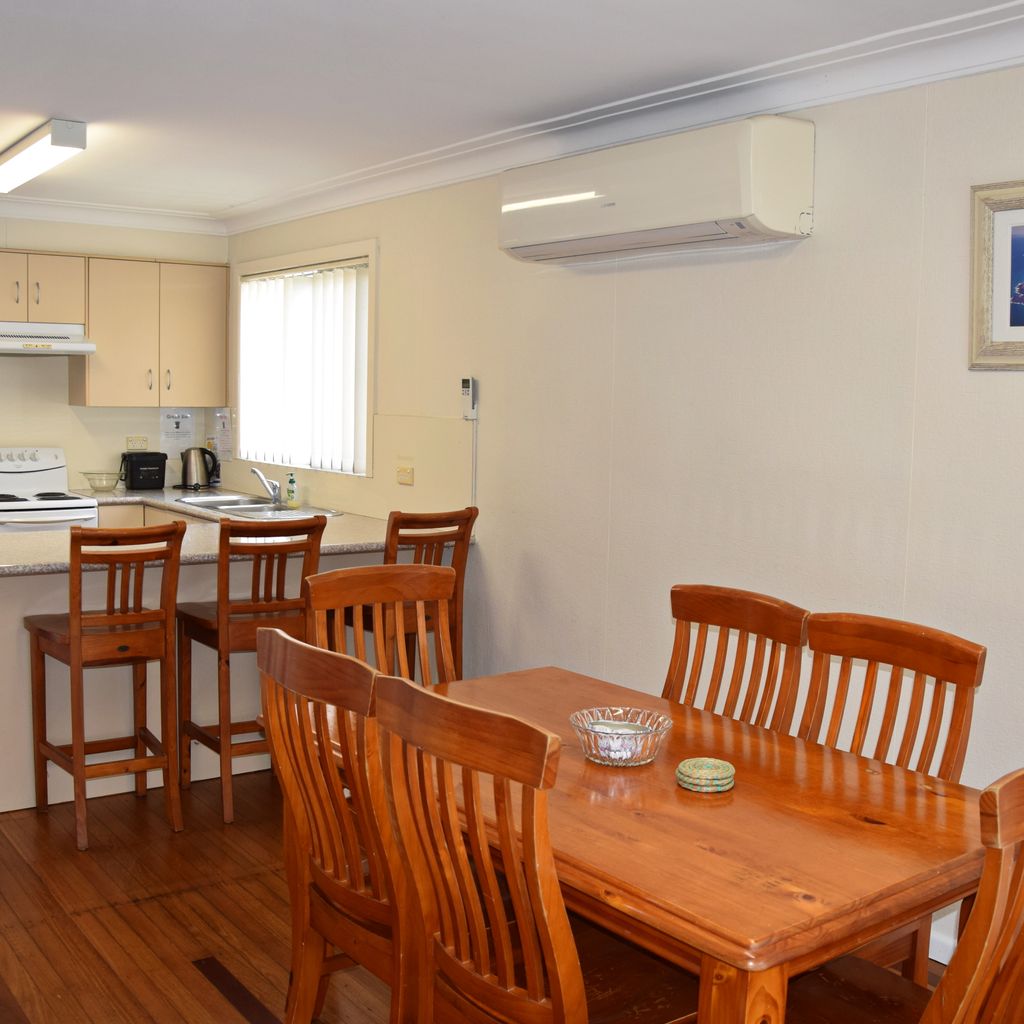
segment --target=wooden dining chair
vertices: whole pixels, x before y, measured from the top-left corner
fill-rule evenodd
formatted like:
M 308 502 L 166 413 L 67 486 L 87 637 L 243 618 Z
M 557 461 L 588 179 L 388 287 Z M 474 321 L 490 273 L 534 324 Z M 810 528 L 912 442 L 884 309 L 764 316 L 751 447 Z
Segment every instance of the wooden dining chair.
M 318 570 L 321 539 L 327 520 L 323 515 L 283 522 L 259 522 L 224 519 L 220 522 L 216 601 L 184 602 L 177 607 L 178 641 L 178 690 L 181 743 L 181 785 L 188 789 L 191 781 L 191 739 L 219 755 L 223 819 L 226 824 L 234 820 L 232 776 L 233 758 L 267 752 L 267 743 L 257 720 L 232 721 L 230 667 L 232 654 L 256 651 L 256 630 L 273 625 L 299 638 L 305 637 L 305 606 L 300 590 L 302 579 Z M 217 721 L 205 726 L 193 720 L 191 654 L 193 641 L 217 651 Z M 247 587 L 243 596 L 231 596 L 231 565 L 236 562 L 248 563 Z
M 808 645 L 813 654 L 809 691 L 798 731 L 800 737 L 954 782 L 960 779 L 968 741 L 975 693 L 982 680 L 986 648 L 965 639 L 932 628 L 903 621 L 856 614 L 810 614 L 807 623 Z M 902 963 L 904 974 L 923 985 L 926 980 L 931 918 L 864 949 L 861 955 L 887 966 Z
M 1003 777 L 980 795 L 981 838 L 986 849 L 983 871 L 974 908 L 952 958 L 934 993 L 875 965 L 853 957 L 843 958 L 800 978 L 790 985 L 785 1020 L 798 1024 L 1024 1024 L 1024 768 Z
M 789 732 L 795 712 L 808 611 L 764 594 L 717 586 L 679 584 L 671 588 L 671 606 L 676 625 L 674 645 L 662 697 L 781 732 Z M 707 666 L 711 628 L 717 629 L 713 659 Z
M 405 985 L 412 976 L 413 951 L 396 956 L 398 937 L 395 895 L 402 890 L 402 878 L 393 879 L 390 866 L 398 859 L 383 852 L 390 835 L 377 749 L 374 670 L 359 660 L 309 646 L 276 629 L 259 630 L 257 660 L 261 672 L 263 717 L 286 806 L 285 855 L 294 921 L 291 976 L 286 1006 L 286 1024 L 308 1024 L 322 1009 L 332 972 L 358 963 L 389 984 L 392 990 L 391 1024 L 415 1019 L 415 1007 L 405 998 Z
M 318 646 L 353 656 L 376 667 L 379 671 L 419 680 L 424 686 L 456 679 L 448 617 L 449 608 L 456 586 L 456 573 L 451 567 L 427 565 L 385 565 L 339 569 L 307 578 L 303 586 L 307 620 L 307 638 Z
M 385 539 L 384 564 L 405 564 L 450 565 L 456 573 L 455 589 L 449 603 L 449 623 L 455 673 L 455 678 L 462 679 L 462 662 L 465 576 L 473 527 L 478 515 L 478 508 L 472 506 L 461 510 L 432 513 L 412 513 L 393 511 L 389 515 Z M 434 630 L 433 620 L 428 620 L 428 629 Z
M 174 832 L 183 828 L 177 773 L 177 728 L 174 691 L 174 614 L 184 523 L 117 530 L 70 528 L 69 612 L 29 616 L 24 619 L 30 642 L 36 805 L 42 811 L 48 807 L 47 762 L 52 762 L 73 776 L 77 849 L 88 849 L 86 789 L 88 779 L 134 773 L 136 795 L 147 793 L 146 772 L 157 769 L 162 772 L 167 815 Z M 133 734 L 114 738 L 86 738 L 84 670 L 94 666 L 131 665 L 133 678 Z M 48 738 L 45 660 L 47 655 L 69 666 L 71 743 L 55 744 Z M 147 665 L 154 660 L 160 663 L 160 701 L 161 735 L 158 739 L 147 726 Z M 83 569 L 88 567 L 104 572 L 105 604 L 100 610 L 83 609 Z M 150 607 L 144 600 L 144 588 L 154 575 L 159 577 L 159 603 Z M 86 763 L 87 755 L 131 751 L 131 756 Z
M 697 978 L 595 927 L 580 923 L 580 942 L 575 938 L 559 887 L 548 831 L 547 793 L 556 778 L 560 744 L 557 736 L 515 717 L 461 704 L 395 676 L 377 679 L 377 712 L 384 777 L 402 863 L 419 896 L 419 905 L 401 904 L 402 927 L 425 928 L 427 968 L 418 972 L 417 1004 L 424 1008 L 423 1020 L 449 1024 L 574 1024 L 679 1022 L 696 1018 Z

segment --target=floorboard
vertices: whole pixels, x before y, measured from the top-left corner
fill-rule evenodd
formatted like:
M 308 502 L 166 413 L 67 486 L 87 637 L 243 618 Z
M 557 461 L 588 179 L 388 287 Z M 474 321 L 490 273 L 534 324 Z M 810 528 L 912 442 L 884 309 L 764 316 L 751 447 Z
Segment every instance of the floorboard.
M 226 827 L 221 820 L 219 781 L 197 782 L 182 796 L 186 829 L 175 835 L 167 826 L 160 789 L 140 800 L 132 793 L 89 800 L 89 851 L 76 851 L 72 804 L 55 805 L 43 814 L 30 810 L 0 814 L 0 1020 L 5 1024 L 275 1024 L 283 1019 L 291 929 L 281 857 L 281 794 L 269 771 L 235 777 L 236 822 Z M 388 988 L 360 967 L 334 977 L 321 1020 L 325 1024 L 386 1024 L 388 1013 Z
M 90 849 L 82 854 L 75 847 L 73 806 L 63 803 L 41 814 L 31 810 L 0 814 L 0 1023 L 5 1024 L 276 1024 L 283 1019 L 290 941 L 288 897 L 281 859 L 281 801 L 277 785 L 269 771 L 235 776 L 236 822 L 226 827 L 221 820 L 219 781 L 196 782 L 183 796 L 185 831 L 174 835 L 166 824 L 162 793 L 156 789 L 143 799 L 127 794 L 89 800 Z M 387 987 L 360 967 L 333 977 L 321 1024 L 387 1024 L 389 999 Z M 932 964 L 932 980 L 936 981 L 942 965 Z

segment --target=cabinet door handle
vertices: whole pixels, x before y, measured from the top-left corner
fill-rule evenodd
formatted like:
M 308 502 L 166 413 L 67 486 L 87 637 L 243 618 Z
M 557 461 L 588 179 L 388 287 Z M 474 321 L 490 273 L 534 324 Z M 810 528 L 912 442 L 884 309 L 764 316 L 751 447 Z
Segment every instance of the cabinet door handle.
M 171 370 L 167 368 L 166 375 L 166 390 L 170 392 L 172 385 L 172 377 Z
M 15 282 L 16 289 L 15 304 L 20 304 L 20 280 Z
M 152 391 L 154 384 L 153 371 L 151 369 L 147 371 L 147 382 L 148 390 Z
M 41 290 L 40 283 L 37 281 L 35 284 L 35 304 L 38 306 L 40 303 L 40 298 Z

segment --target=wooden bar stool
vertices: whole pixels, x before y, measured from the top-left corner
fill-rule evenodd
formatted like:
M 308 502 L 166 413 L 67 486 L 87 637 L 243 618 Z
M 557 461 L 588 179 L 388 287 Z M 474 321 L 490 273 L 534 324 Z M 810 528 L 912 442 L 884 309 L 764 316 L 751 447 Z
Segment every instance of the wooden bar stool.
M 191 740 L 196 740 L 220 756 L 223 822 L 233 822 L 232 758 L 268 752 L 268 745 L 257 719 L 234 722 L 231 715 L 230 658 L 233 653 L 256 651 L 256 631 L 261 627 L 275 627 L 298 639 L 305 639 L 304 603 L 300 593 L 302 580 L 318 571 L 321 538 L 326 524 L 325 516 L 282 522 L 258 522 L 221 519 L 216 600 L 178 604 L 178 684 L 181 737 L 181 786 L 188 789 L 191 781 Z M 201 725 L 192 720 L 191 647 L 193 640 L 217 651 L 218 716 L 215 724 Z M 230 597 L 230 561 L 245 560 L 251 562 L 250 586 L 244 597 Z M 232 737 L 255 734 L 257 738 L 236 740 Z
M 184 523 L 176 522 L 167 525 L 130 529 L 109 530 L 72 527 L 70 533 L 69 613 L 27 616 L 23 622 L 30 635 L 36 803 L 38 811 L 48 808 L 47 761 L 52 761 L 73 776 L 77 848 L 87 849 L 86 780 L 134 772 L 137 795 L 146 795 L 146 771 L 162 770 L 168 819 L 175 832 L 183 829 L 177 773 L 177 727 L 174 702 L 174 610 Z M 124 664 L 133 666 L 134 731 L 132 735 L 87 741 L 84 717 L 84 668 Z M 69 667 L 71 743 L 54 745 L 47 737 L 45 659 L 48 654 Z M 82 610 L 82 567 L 99 566 L 106 572 L 106 605 L 101 611 Z M 161 739 L 157 739 L 147 726 L 147 663 L 160 661 Z M 151 608 L 142 603 L 145 570 L 160 574 L 160 606 Z M 132 750 L 131 757 L 86 764 L 87 754 Z

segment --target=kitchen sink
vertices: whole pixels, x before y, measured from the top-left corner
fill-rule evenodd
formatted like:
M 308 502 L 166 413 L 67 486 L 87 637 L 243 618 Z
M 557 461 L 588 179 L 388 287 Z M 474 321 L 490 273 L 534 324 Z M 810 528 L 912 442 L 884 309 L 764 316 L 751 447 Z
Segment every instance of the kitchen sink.
M 252 495 L 230 495 L 219 494 L 178 498 L 179 502 L 197 507 L 218 510 L 239 506 L 258 505 L 271 505 L 271 499 Z
M 226 513 L 233 517 L 240 517 L 261 520 L 287 520 L 303 518 L 315 515 L 336 516 L 343 514 L 335 510 L 305 505 L 295 508 L 282 503 L 274 503 L 267 497 L 233 494 L 222 494 L 178 498 L 179 502 L 199 508 Z

